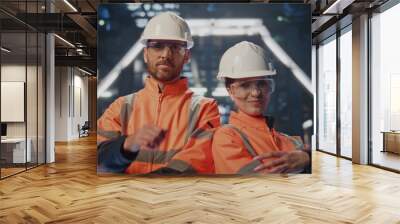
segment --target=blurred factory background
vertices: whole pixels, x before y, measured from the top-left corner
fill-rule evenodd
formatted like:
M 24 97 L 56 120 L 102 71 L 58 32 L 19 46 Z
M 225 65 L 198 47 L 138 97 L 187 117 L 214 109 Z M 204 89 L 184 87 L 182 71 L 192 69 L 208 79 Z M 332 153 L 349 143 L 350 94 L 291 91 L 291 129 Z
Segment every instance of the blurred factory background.
M 189 26 L 194 37 L 194 46 L 191 50 L 192 54 L 191 61 L 184 66 L 182 75 L 188 77 L 191 89 L 197 94 L 215 98 L 219 104 L 222 122 L 226 124 L 233 104 L 227 93 L 223 82 L 216 79 L 220 59 L 225 50 L 237 43 L 244 40 L 253 42 L 263 47 L 271 57 L 278 74 L 275 78 L 277 86 L 268 110 L 268 115 L 275 117 L 275 126 L 278 130 L 291 135 L 304 136 L 303 124 L 312 122 L 313 112 L 313 101 L 311 81 L 311 22 L 310 5 L 298 4 L 219 4 L 215 3 L 201 4 L 143 3 L 145 4 L 105 4 L 100 6 L 98 10 L 98 107 L 97 116 L 101 115 L 110 103 L 114 101 L 117 97 L 129 94 L 143 87 L 143 80 L 147 76 L 146 65 L 143 60 L 142 45 L 137 43 L 148 20 L 159 13 L 166 11 L 172 11 L 188 21 Z

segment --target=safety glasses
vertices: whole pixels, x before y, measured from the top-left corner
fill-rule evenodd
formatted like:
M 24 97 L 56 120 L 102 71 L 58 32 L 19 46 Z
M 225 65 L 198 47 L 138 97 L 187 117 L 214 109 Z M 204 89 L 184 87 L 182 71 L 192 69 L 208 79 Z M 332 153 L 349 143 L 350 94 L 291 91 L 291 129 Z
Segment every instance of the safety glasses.
M 245 95 L 249 94 L 254 90 L 260 91 L 261 93 L 266 94 L 270 94 L 274 92 L 275 88 L 275 84 L 273 79 L 263 78 L 261 79 L 245 81 L 237 81 L 231 84 L 231 87 L 234 87 L 235 91 L 236 91 L 240 94 Z
M 170 49 L 173 54 L 179 54 L 183 55 L 184 54 L 186 49 L 187 49 L 186 43 L 169 42 L 157 41 L 148 41 L 147 43 L 147 47 L 155 52 L 162 52 L 166 48 Z

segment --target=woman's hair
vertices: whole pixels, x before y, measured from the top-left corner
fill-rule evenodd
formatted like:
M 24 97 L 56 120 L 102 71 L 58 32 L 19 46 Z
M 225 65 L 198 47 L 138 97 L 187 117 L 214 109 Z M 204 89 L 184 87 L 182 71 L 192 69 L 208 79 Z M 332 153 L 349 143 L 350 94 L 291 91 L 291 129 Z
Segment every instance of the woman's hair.
M 229 89 L 231 84 L 235 82 L 235 79 L 230 78 L 226 77 L 224 79 L 225 83 L 225 87 L 228 89 Z M 236 105 L 235 104 L 234 102 L 233 107 L 231 110 L 237 112 L 238 112 L 238 109 Z M 232 98 L 231 99 L 232 101 Z
M 232 83 L 234 83 L 235 80 L 231 78 L 226 77 L 224 78 L 225 80 L 225 87 L 228 89 Z

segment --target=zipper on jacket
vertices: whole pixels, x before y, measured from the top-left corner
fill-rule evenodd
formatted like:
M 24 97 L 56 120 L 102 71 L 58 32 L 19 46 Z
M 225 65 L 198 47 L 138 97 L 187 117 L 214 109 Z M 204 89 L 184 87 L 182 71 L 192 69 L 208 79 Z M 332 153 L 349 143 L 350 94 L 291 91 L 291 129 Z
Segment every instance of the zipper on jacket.
M 156 119 L 155 124 L 158 128 L 160 114 L 161 112 L 161 106 L 164 95 L 165 94 L 161 93 L 158 98 L 157 108 L 156 113 Z M 149 171 L 151 172 L 153 168 L 154 158 L 154 153 L 152 150 L 150 161 L 149 160 L 150 169 Z
M 159 119 L 161 111 L 161 106 L 164 95 L 162 94 L 160 94 L 158 98 L 158 101 L 156 115 L 156 120 L 155 124 L 157 127 L 159 123 Z

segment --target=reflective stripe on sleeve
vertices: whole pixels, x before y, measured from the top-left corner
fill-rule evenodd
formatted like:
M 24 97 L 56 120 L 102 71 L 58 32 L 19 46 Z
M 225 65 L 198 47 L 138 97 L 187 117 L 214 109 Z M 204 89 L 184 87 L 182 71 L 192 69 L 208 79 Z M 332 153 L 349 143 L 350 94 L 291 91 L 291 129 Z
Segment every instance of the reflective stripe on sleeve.
M 195 169 L 189 164 L 184 161 L 175 159 L 171 161 L 170 162 L 167 167 L 178 171 L 180 172 L 184 172 L 186 174 L 192 174 L 196 173 Z
M 239 169 L 240 170 L 236 173 L 239 174 L 246 174 L 255 173 L 254 170 L 258 165 L 263 164 L 258 160 L 253 160 L 253 161 Z
M 191 103 L 190 103 L 188 123 L 187 132 L 186 136 L 185 143 L 186 144 L 189 138 L 192 134 L 195 129 L 195 126 L 198 120 L 200 109 L 200 102 L 203 98 L 202 96 L 194 95 L 192 95 Z
M 257 156 L 257 154 L 255 150 L 250 143 L 247 136 L 241 131 L 236 127 L 230 124 L 227 124 L 223 126 L 231 128 L 235 130 L 239 133 L 239 134 L 244 144 L 246 149 L 251 156 L 253 157 Z
M 282 133 L 279 133 L 282 135 L 288 138 L 294 145 L 296 149 L 301 149 L 301 151 L 304 147 L 303 142 L 299 139 L 293 136 L 290 136 L 286 134 Z
M 120 115 L 121 129 L 122 133 L 126 133 L 127 131 L 127 126 L 131 115 L 132 109 L 134 102 L 135 94 L 133 93 L 126 96 L 124 96 L 124 100 L 123 104 L 121 108 Z
M 173 156 L 177 154 L 180 150 L 174 150 L 172 149 L 167 151 L 153 150 L 140 150 L 135 160 L 137 161 L 150 163 L 161 164 L 169 162 Z
M 295 146 L 296 149 L 303 149 L 304 146 L 303 145 L 302 141 L 299 140 L 293 137 L 288 138 L 292 141 Z
M 97 131 L 97 135 L 99 135 L 103 137 L 111 139 L 111 138 L 115 138 L 121 136 L 121 133 L 118 131 L 109 131 L 98 129 Z
M 213 131 L 206 130 L 202 129 L 197 129 L 196 132 L 195 130 L 191 136 L 192 138 L 203 139 L 212 139 L 213 135 Z

